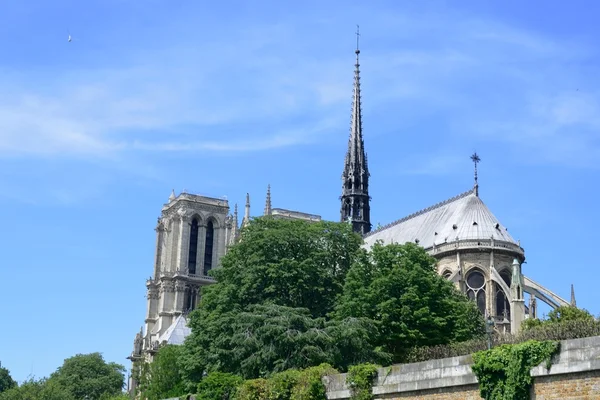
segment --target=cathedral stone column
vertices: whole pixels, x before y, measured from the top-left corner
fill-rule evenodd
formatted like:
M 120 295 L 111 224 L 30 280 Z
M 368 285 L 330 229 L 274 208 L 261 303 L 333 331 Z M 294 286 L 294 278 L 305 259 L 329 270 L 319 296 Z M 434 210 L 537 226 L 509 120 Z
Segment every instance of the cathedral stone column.
M 179 237 L 180 237 L 177 257 L 177 261 L 175 271 L 178 272 L 183 272 L 187 273 L 187 261 L 189 253 L 190 224 L 190 222 L 185 215 L 181 215 L 179 222 Z
M 525 319 L 525 311 L 523 293 L 523 280 L 521 270 L 521 266 L 518 260 L 514 258 L 512 266 L 511 293 L 512 297 L 511 306 L 511 334 L 517 334 L 520 330 L 521 322 Z
M 164 233 L 163 235 L 164 229 L 162 223 L 160 219 L 155 229 L 156 233 L 157 231 L 156 238 L 155 261 L 154 276 L 155 277 L 159 276 L 161 268 L 161 260 L 163 255 L 162 253 L 163 249 Z
M 207 222 L 203 220 L 202 224 L 199 224 L 198 231 L 198 250 L 196 256 L 196 275 L 203 275 L 204 263 L 204 259 L 206 239 L 206 232 Z
M 184 306 L 184 301 L 186 285 L 183 281 L 177 281 L 175 284 L 174 300 L 173 307 L 173 312 L 177 315 L 181 314 Z

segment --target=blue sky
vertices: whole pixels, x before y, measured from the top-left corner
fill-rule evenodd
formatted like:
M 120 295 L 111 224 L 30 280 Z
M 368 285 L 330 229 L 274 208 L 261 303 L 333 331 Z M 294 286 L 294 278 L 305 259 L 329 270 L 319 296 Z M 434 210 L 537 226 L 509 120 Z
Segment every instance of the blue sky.
M 145 280 L 152 272 L 156 218 L 172 189 L 219 197 L 243 204 L 246 191 L 251 195 L 253 215 L 262 212 L 267 183 L 272 185 L 273 206 L 300 210 L 336 220 L 339 216 L 340 177 L 349 128 L 356 24 L 360 24 L 364 136 L 371 169 L 372 221 L 384 224 L 472 188 L 472 153 L 480 154 L 480 197 L 527 251 L 524 273 L 567 299 L 573 282 L 579 305 L 599 314 L 595 249 L 599 223 L 600 94 L 597 4 L 591 1 L 372 1 L 232 1 L 224 3 L 184 0 L 174 2 L 110 0 L 0 2 L 0 204 L 5 225 L 2 234 L 0 360 L 20 382 L 30 375 L 46 376 L 73 354 L 101 351 L 107 360 L 125 363 L 145 314 Z

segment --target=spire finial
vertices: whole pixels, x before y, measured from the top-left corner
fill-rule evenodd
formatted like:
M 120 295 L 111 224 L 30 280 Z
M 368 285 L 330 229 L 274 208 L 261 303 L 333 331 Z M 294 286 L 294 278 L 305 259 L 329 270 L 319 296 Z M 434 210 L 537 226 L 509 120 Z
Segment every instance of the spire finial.
M 250 197 L 248 192 L 246 195 L 246 197 L 245 212 L 243 220 L 243 225 L 245 226 L 249 223 L 250 219 Z
M 360 53 L 359 46 L 359 39 L 360 35 L 359 30 L 359 26 L 357 23 L 356 37 L 357 43 L 355 53 L 358 55 Z
M 267 190 L 266 201 L 264 211 L 264 216 L 271 215 L 271 210 L 272 206 L 271 201 L 271 195 L 270 184 L 268 184 Z
M 576 307 L 576 300 L 575 295 L 574 286 L 575 285 L 571 284 L 571 300 L 570 302 L 571 306 Z
M 477 164 L 481 161 L 480 159 L 476 152 L 475 151 L 471 157 L 470 157 L 474 164 L 474 187 L 476 196 L 478 196 L 478 183 Z

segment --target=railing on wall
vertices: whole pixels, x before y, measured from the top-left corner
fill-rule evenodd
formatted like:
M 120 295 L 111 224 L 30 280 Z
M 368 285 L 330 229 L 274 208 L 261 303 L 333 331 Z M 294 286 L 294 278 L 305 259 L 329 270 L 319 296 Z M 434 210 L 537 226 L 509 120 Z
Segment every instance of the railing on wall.
M 465 239 L 467 240 L 462 240 L 437 244 L 427 249 L 425 249 L 435 255 L 448 252 L 465 249 L 487 249 L 502 250 L 514 253 L 524 257 L 524 251 L 520 246 L 510 242 L 502 241 L 491 239 Z

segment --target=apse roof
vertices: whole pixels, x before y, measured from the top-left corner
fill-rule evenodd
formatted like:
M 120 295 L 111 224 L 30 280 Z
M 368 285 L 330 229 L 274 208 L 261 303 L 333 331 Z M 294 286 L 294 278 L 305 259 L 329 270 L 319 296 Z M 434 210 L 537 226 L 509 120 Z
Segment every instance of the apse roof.
M 364 239 L 365 244 L 370 248 L 378 239 L 387 244 L 392 242 L 402 244 L 409 242 L 417 243 L 426 249 L 447 242 L 469 239 L 493 239 L 518 244 L 477 195 L 475 187 L 474 189 L 403 218 L 367 234 Z
M 181 314 L 167 329 L 159 338 L 158 341 L 160 343 L 166 342 L 168 344 L 173 344 L 178 345 L 183 344 L 185 338 L 191 333 L 191 329 L 187 326 L 187 322 L 186 318 Z

